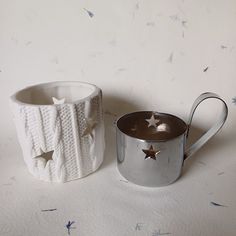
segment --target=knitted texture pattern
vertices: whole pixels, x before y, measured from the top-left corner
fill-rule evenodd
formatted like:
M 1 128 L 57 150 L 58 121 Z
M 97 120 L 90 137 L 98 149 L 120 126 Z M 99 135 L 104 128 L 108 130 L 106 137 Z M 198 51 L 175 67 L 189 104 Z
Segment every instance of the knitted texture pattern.
M 23 151 L 24 160 L 30 172 L 39 179 L 54 182 L 64 182 L 83 177 L 95 171 L 101 164 L 103 160 L 104 150 L 104 130 L 101 95 L 101 90 L 97 95 L 87 100 L 73 104 L 45 105 L 34 106 L 20 103 L 12 103 L 12 109 L 17 130 L 19 141 Z

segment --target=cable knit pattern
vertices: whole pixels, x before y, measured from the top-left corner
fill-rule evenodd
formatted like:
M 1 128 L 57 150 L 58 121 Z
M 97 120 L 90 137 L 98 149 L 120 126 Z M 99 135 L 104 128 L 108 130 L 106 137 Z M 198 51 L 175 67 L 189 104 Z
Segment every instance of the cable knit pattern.
M 101 98 L 101 90 L 96 95 L 88 100 L 82 100 L 81 102 L 55 105 L 45 105 L 33 106 L 22 103 L 12 102 L 12 109 L 17 130 L 18 137 L 23 151 L 24 159 L 30 172 L 36 177 L 42 180 L 57 182 L 64 182 L 83 177 L 93 172 L 99 167 L 103 160 L 104 150 L 104 129 Z M 52 158 L 48 159 L 43 158 L 43 154 L 47 153 L 53 151 Z M 89 130 L 89 125 L 88 120 L 92 120 L 95 125 Z M 90 131 L 85 134 L 86 129 Z

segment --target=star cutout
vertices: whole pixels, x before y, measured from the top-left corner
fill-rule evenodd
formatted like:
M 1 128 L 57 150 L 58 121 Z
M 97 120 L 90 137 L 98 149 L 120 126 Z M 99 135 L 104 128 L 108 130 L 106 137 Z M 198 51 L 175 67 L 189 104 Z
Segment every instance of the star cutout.
M 64 104 L 65 102 L 65 98 L 59 99 L 58 99 L 54 97 L 52 97 L 53 103 L 56 105 Z
M 152 144 L 151 147 L 148 149 L 142 149 L 142 151 L 146 154 L 145 159 L 150 158 L 154 160 L 156 160 L 156 155 L 157 155 L 161 152 L 158 150 L 154 150 Z
M 154 126 L 156 128 L 157 127 L 157 123 L 161 120 L 155 119 L 154 115 L 152 115 L 150 119 L 145 119 L 149 124 L 148 123 L 148 127 Z
M 44 152 L 41 148 L 41 153 L 43 154 L 39 154 L 41 155 L 34 157 L 37 158 L 42 158 L 45 163 L 45 167 L 46 165 L 49 160 L 54 160 L 52 159 L 53 153 L 55 151 Z
M 86 127 L 82 135 L 82 137 L 84 137 L 88 135 L 90 135 L 93 140 L 93 136 L 92 132 L 95 127 L 96 127 L 97 123 L 97 122 L 90 118 L 84 120 L 86 120 Z

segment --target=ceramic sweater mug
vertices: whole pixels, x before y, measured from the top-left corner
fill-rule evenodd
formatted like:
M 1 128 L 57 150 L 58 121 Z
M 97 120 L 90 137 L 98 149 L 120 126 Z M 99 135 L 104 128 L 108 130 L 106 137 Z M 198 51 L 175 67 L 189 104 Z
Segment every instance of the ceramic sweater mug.
M 80 82 L 52 82 L 28 87 L 17 92 L 10 98 L 19 141 L 23 152 L 24 159 L 29 171 L 36 177 L 42 180 L 56 182 L 64 182 L 83 177 L 95 171 L 102 164 L 104 153 L 104 128 L 102 108 L 102 91 L 96 86 L 91 84 Z
M 145 186 L 154 187 L 164 186 L 172 183 L 180 177 L 184 160 L 193 154 L 209 140 L 214 135 L 221 129 L 227 117 L 228 111 L 226 103 L 216 94 L 212 93 L 204 93 L 197 98 L 193 104 L 187 125 L 183 120 L 173 115 L 162 113 L 147 111 L 136 112 L 124 115 L 117 122 L 117 156 L 118 168 L 121 174 L 128 180 L 136 184 Z M 219 118 L 215 124 L 195 143 L 186 150 L 186 142 L 194 113 L 199 104 L 206 99 L 210 99 L 211 98 L 219 100 L 223 104 L 223 109 Z

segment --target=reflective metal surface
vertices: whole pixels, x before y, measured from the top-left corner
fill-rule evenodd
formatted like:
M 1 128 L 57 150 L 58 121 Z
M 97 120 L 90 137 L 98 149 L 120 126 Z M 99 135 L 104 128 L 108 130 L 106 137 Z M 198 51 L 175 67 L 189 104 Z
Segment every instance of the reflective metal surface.
M 121 174 L 128 180 L 136 184 L 151 187 L 158 187 L 167 185 L 173 183 L 181 175 L 181 171 L 184 159 L 192 154 L 196 151 L 217 132 L 221 128 L 225 121 L 228 113 L 227 106 L 223 100 L 218 95 L 211 93 L 204 93 L 197 98 L 191 110 L 188 126 L 184 121 L 177 117 L 169 114 L 147 111 L 136 112 L 124 115 L 117 122 L 117 156 L 118 168 Z M 207 98 L 215 98 L 221 101 L 223 105 L 223 110 L 219 119 L 211 129 L 199 139 L 196 143 L 192 145 L 185 154 L 185 148 L 186 138 L 189 130 L 193 115 L 198 105 Z
M 208 92 L 200 95 L 195 101 L 191 109 L 188 122 L 188 128 L 186 137 L 187 136 L 188 137 L 189 130 L 190 130 L 193 117 L 194 114 L 196 110 L 200 103 L 201 103 L 207 99 L 216 99 L 222 103 L 222 111 L 218 119 L 208 131 L 187 150 L 186 149 L 185 155 L 185 159 L 190 156 L 192 155 L 200 148 L 211 138 L 221 129 L 225 122 L 227 118 L 228 114 L 228 109 L 227 105 L 223 99 L 218 95 L 214 93 L 210 93 Z

